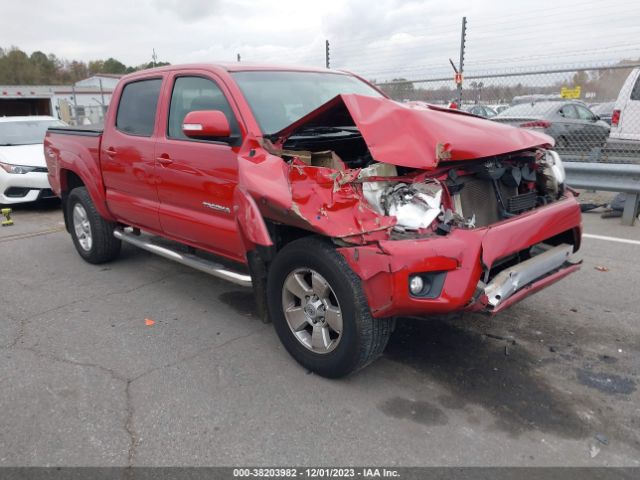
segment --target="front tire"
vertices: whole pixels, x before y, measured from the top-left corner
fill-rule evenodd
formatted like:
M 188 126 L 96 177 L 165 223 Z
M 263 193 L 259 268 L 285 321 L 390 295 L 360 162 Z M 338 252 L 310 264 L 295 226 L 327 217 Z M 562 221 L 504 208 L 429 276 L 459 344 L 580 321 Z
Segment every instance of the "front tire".
M 72 190 L 67 201 L 67 217 L 70 223 L 70 232 L 76 249 L 80 256 L 86 261 L 93 264 L 105 263 L 114 259 L 119 255 L 121 247 L 121 241 L 112 235 L 117 224 L 105 220 L 98 212 L 85 187 L 79 187 Z
M 267 297 L 270 316 L 280 340 L 289 353 L 304 367 L 324 377 L 339 378 L 361 369 L 376 359 L 383 351 L 391 334 L 391 320 L 372 318 L 359 277 L 353 272 L 343 257 L 328 242 L 316 237 L 307 237 L 290 243 L 279 252 L 269 269 L 267 288 Z

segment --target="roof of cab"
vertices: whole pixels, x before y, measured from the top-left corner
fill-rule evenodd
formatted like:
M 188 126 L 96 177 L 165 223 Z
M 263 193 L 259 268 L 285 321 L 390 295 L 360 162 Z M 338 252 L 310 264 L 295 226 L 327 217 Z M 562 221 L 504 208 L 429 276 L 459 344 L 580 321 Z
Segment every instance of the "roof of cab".
M 190 69 L 219 70 L 223 70 L 229 72 L 254 71 L 290 71 L 299 72 L 328 73 L 344 75 L 348 75 L 348 72 L 317 67 L 286 65 L 234 62 L 213 62 L 209 63 L 183 64 L 175 65 L 171 65 L 138 71 L 125 76 L 124 78 L 135 77 L 143 75 L 145 76 L 157 72 L 161 72 Z

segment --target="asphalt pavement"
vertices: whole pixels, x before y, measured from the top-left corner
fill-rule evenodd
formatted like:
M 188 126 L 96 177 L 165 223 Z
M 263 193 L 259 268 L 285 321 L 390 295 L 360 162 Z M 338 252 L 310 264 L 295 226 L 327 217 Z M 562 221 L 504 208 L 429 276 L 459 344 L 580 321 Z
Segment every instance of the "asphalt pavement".
M 76 254 L 56 204 L 16 208 L 13 226 L 0 229 L 0 466 L 336 465 L 468 466 L 472 465 L 569 466 L 640 466 L 640 309 L 638 299 L 640 243 L 622 243 L 594 237 L 583 239 L 582 270 L 493 318 L 477 315 L 400 321 L 384 356 L 361 372 L 342 380 L 329 380 L 313 375 L 295 363 L 281 346 L 271 325 L 264 325 L 255 314 L 251 292 L 125 245 L 118 261 L 100 266 L 88 265 Z M 617 219 L 602 219 L 596 214 L 584 214 L 585 233 L 640 241 L 640 226 L 622 227 Z

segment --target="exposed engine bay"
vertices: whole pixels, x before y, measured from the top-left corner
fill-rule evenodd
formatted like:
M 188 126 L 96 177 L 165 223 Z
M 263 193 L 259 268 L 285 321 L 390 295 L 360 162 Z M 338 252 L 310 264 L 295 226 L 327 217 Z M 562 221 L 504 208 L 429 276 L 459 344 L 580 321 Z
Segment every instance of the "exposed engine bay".
M 564 170 L 559 156 L 549 148 L 553 142 L 551 138 L 538 133 L 481 120 L 469 115 L 432 106 L 404 104 L 354 95 L 340 95 L 282 130 L 265 138 L 262 145 L 270 154 L 280 157 L 288 166 L 288 184 L 292 199 L 286 219 L 278 209 L 265 212 L 270 218 L 320 233 L 340 242 L 362 244 L 377 240 L 445 235 L 455 228 L 471 229 L 494 224 L 558 200 L 564 193 Z M 459 134 L 461 127 L 466 132 L 463 137 Z
M 286 148 L 280 155 L 292 165 L 333 169 L 343 173 L 342 179 L 348 178 L 367 203 L 377 214 L 397 219 L 390 236 L 422 236 L 429 233 L 446 234 L 453 228 L 471 228 L 487 226 L 553 202 L 562 196 L 564 189 L 564 172 L 560 158 L 553 150 L 537 149 L 472 161 L 456 162 L 442 162 L 434 172 L 375 162 L 358 132 L 349 127 L 343 129 L 328 127 L 321 131 L 314 129 L 313 134 L 294 138 L 285 144 Z M 305 150 L 297 150 L 304 145 Z

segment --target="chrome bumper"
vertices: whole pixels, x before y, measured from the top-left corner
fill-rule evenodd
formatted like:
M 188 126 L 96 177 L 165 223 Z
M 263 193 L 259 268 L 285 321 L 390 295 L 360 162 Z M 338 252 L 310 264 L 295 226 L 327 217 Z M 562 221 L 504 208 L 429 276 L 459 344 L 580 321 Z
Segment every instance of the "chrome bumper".
M 551 248 L 544 252 L 501 272 L 483 288 L 483 293 L 486 298 L 487 307 L 494 309 L 522 288 L 544 276 L 562 267 L 572 254 L 574 246 L 566 244 L 562 244 Z

